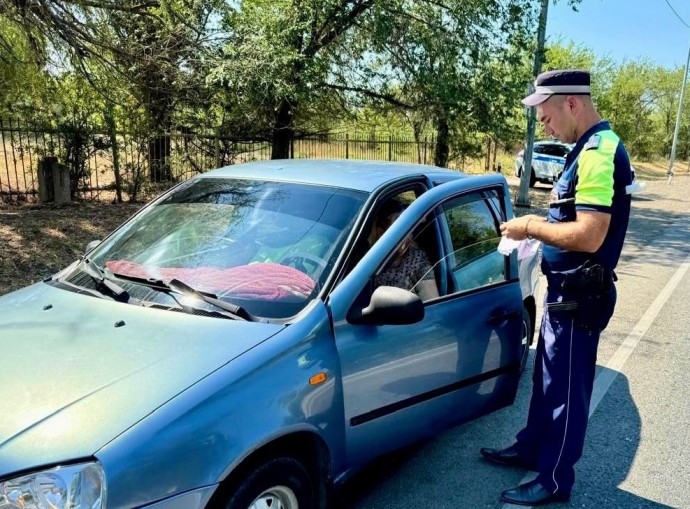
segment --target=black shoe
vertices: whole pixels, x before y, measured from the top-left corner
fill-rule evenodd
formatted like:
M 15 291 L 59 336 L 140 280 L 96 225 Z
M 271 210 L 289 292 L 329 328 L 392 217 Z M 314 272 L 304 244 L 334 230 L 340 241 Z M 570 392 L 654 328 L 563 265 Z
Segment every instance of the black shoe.
M 512 445 L 504 449 L 481 448 L 480 453 L 484 458 L 493 463 L 506 466 L 517 467 L 531 470 L 535 467 L 519 456 L 516 445 Z
M 517 505 L 532 506 L 538 506 L 556 502 L 568 501 L 570 497 L 570 493 L 553 492 L 544 488 L 538 481 L 534 480 L 505 491 L 500 496 L 502 501 Z

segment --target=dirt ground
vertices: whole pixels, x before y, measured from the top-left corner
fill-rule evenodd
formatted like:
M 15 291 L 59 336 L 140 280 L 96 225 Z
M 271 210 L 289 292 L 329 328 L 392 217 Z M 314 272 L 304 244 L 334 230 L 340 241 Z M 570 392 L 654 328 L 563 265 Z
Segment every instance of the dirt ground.
M 103 238 L 143 206 L 143 204 L 76 203 L 64 205 L 9 204 L 0 204 L 0 295 L 41 280 L 63 268 L 83 254 L 84 248 L 90 241 Z M 550 189 L 550 185 L 538 184 L 530 192 L 530 207 L 515 207 L 515 214 L 519 216 L 530 213 L 545 215 Z M 636 164 L 638 180 L 651 181 L 665 179 L 665 167 L 645 167 Z M 508 180 L 514 200 L 519 184 L 518 178 L 509 176 Z
M 143 205 L 137 204 L 75 203 L 61 206 L 49 205 L 0 205 L 0 295 L 41 280 L 65 267 L 82 254 L 86 245 L 93 240 L 102 238 L 122 223 Z

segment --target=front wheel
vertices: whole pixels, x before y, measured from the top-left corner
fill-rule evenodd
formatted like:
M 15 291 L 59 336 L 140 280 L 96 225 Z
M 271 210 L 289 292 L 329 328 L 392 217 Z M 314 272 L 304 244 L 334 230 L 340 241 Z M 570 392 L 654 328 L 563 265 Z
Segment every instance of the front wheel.
M 280 457 L 268 461 L 250 472 L 246 478 L 239 483 L 227 502 L 222 506 L 226 509 L 317 509 L 317 503 L 316 490 L 307 469 L 296 459 L 289 457 Z

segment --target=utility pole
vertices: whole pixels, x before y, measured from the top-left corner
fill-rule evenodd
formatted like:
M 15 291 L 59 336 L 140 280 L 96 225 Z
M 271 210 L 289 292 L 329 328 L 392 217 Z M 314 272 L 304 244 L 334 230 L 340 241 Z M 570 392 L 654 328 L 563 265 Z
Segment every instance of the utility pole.
M 688 55 L 685 68 L 682 86 L 681 89 L 680 98 L 675 127 L 672 145 L 669 168 L 667 172 L 668 178 L 668 184 L 670 184 L 674 173 L 673 168 L 676 154 L 677 144 L 681 122 L 682 111 L 687 80 L 688 74 L 688 69 L 690 65 L 690 46 L 689 48 Z
M 523 164 L 519 189 L 514 206 L 526 207 L 530 207 L 529 188 L 529 183 L 531 175 L 533 145 L 536 126 L 536 115 L 534 107 L 528 107 L 528 119 L 526 145 L 523 156 Z M 541 71 L 544 53 L 546 25 L 547 19 L 549 0 L 542 0 L 538 29 L 537 47 L 534 55 L 533 76 L 536 77 Z M 528 94 L 531 94 L 534 90 L 534 85 L 530 82 Z

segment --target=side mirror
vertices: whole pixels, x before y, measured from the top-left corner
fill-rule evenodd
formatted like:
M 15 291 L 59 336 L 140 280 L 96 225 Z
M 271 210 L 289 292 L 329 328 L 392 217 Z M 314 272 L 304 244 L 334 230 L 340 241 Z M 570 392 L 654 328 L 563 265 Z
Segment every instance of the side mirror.
M 379 325 L 403 325 L 416 323 L 422 320 L 425 314 L 424 306 L 420 298 L 410 291 L 399 288 L 387 286 L 382 286 L 375 289 L 371 296 L 371 300 L 368 306 L 361 310 L 353 310 L 348 317 L 348 321 L 354 324 Z
M 86 246 L 83 254 L 87 254 L 95 248 L 101 243 L 101 240 L 91 240 Z

